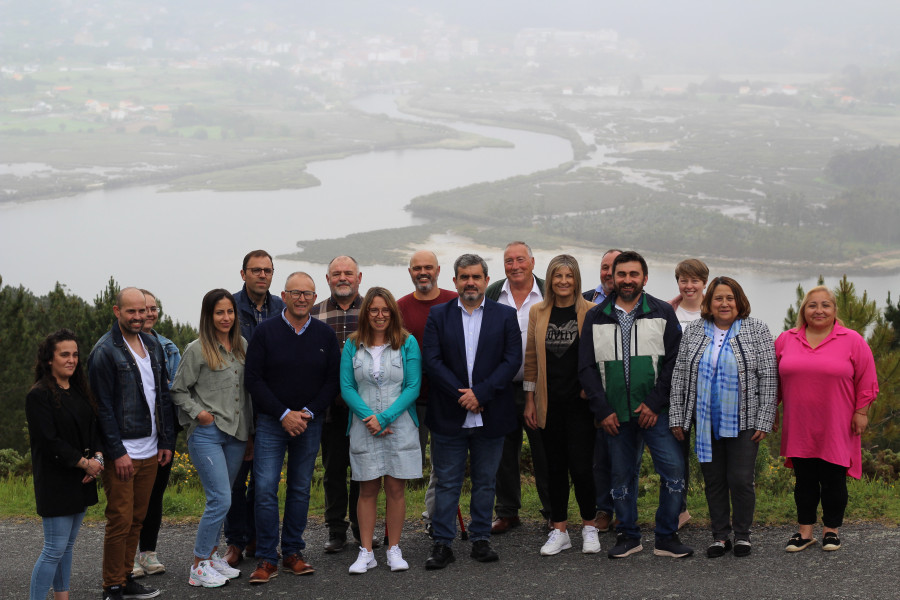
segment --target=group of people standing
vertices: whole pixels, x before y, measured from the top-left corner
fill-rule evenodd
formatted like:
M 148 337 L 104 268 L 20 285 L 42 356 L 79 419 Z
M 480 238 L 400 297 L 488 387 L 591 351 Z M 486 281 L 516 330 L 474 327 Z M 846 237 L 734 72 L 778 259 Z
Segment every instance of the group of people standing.
M 304 272 L 290 273 L 279 296 L 269 292 L 275 272 L 271 255 L 261 249 L 246 254 L 241 271 L 244 287 L 235 294 L 216 288 L 203 297 L 198 338 L 182 354 L 152 327 L 159 315 L 155 295 L 130 287 L 118 293 L 111 330 L 96 343 L 88 358 L 89 378 L 83 374 L 76 335 L 67 329 L 49 335 L 38 350 L 34 385 L 26 400 L 38 511 L 44 522 L 45 545 L 32 574 L 31 598 L 44 598 L 51 586 L 58 600 L 67 598 L 73 545 L 86 507 L 97 503 L 96 477 L 102 477 L 107 500 L 102 576 L 105 599 L 156 597 L 160 591 L 135 581 L 138 576 L 163 570 L 154 548 L 177 428 L 185 428 L 190 455 L 207 496 L 187 580 L 192 586 L 217 587 L 242 574 L 238 566 L 246 555 L 258 560 L 249 582 L 262 585 L 281 572 L 305 576 L 315 571 L 302 552 L 316 455 L 322 450 L 329 554 L 344 550 L 349 527 L 360 549 L 348 572 L 359 575 L 377 566 L 376 500 L 384 486 L 386 563 L 393 572 L 410 568 L 400 549 L 407 480 L 422 478 L 425 448 L 430 433 L 432 470 L 424 515 L 434 542 L 424 567 L 439 570 L 453 562 L 458 506 L 467 467 L 471 483 L 470 557 L 482 563 L 499 560 L 489 539 L 518 525 L 521 500 L 519 465 L 524 430 L 529 439 L 540 501 L 550 531 L 540 554 L 551 556 L 572 547 L 567 512 L 571 479 L 581 519 L 582 552 L 601 553 L 599 534 L 615 526 L 617 537 L 607 556 L 622 559 L 643 549 L 637 518 L 638 475 L 644 446 L 649 447 L 660 485 L 653 554 L 680 558 L 694 554 L 676 533 L 687 519 L 687 460 L 692 449 L 701 464 L 713 533 L 707 556 L 750 555 L 755 496 L 754 469 L 759 442 L 776 427 L 778 401 L 783 404 L 782 454 L 795 471 L 799 530 L 785 546 L 791 553 L 813 545 L 818 505 L 823 504 L 824 550 L 836 550 L 847 497 L 846 476 L 860 477 L 860 438 L 878 390 L 873 358 L 864 339 L 838 320 L 834 295 L 824 286 L 809 291 L 800 308 L 797 326 L 774 340 L 764 323 L 750 317 L 750 303 L 738 282 L 727 276 L 708 281 L 708 268 L 694 258 L 676 268 L 680 294 L 671 304 L 647 294 L 648 264 L 638 252 L 610 250 L 602 257 L 600 285 L 584 293 L 577 259 L 564 253 L 550 260 L 544 280 L 534 276 L 535 260 L 527 243 L 516 241 L 504 248 L 505 279 L 491 284 L 485 260 L 466 253 L 453 263 L 455 292 L 437 287 L 440 266 L 433 251 L 416 251 L 408 264 L 414 291 L 398 300 L 383 286 L 359 293 L 362 277 L 357 260 L 345 255 L 331 260 L 326 277 L 331 296 L 318 303 L 314 278 Z M 287 460 L 284 514 L 280 532 L 278 493 L 285 456 Z

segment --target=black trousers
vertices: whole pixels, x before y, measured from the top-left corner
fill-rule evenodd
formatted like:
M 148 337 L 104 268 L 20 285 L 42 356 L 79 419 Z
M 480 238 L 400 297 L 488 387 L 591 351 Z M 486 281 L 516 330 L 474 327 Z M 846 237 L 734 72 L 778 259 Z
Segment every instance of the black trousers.
M 549 401 L 545 428 L 540 430 L 548 467 L 548 487 L 552 522 L 568 521 L 569 483 L 570 474 L 581 518 L 585 520 L 593 520 L 596 514 L 596 495 L 593 471 L 593 459 L 596 434 L 592 414 L 585 399 L 577 398 L 569 401 L 559 402 Z
M 345 519 L 349 514 L 349 525 L 352 529 L 354 536 L 358 538 L 359 528 L 357 518 L 357 504 L 359 496 L 359 487 L 358 482 L 348 480 L 350 469 L 350 442 L 346 433 L 350 409 L 333 405 L 329 408 L 330 414 L 324 423 L 321 441 L 322 461 L 324 470 L 323 485 L 325 500 L 325 520 L 330 536 L 346 538 L 348 523 Z
M 848 500 L 848 494 L 846 482 L 847 467 L 831 463 L 818 458 L 791 458 L 795 476 L 795 484 L 794 495 L 797 508 L 798 523 L 802 525 L 811 525 L 816 523 L 818 506 L 821 501 L 823 515 L 822 521 L 825 527 L 836 528 L 841 527 Z
M 163 498 L 169 479 L 172 467 L 172 460 L 165 467 L 158 467 L 156 476 L 150 497 L 147 511 L 140 534 L 139 543 L 139 550 L 143 552 L 156 551 L 156 547 L 161 523 L 163 508 Z

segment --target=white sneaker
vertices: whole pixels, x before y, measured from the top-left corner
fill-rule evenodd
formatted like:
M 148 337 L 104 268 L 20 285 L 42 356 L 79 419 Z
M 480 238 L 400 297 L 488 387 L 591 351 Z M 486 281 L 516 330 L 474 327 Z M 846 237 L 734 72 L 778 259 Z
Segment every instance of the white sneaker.
M 232 567 L 216 552 L 211 557 L 209 561 L 213 569 L 228 579 L 234 579 L 241 576 L 241 570 Z
M 198 587 L 205 587 L 209 588 L 220 587 L 228 583 L 228 579 L 217 571 L 212 565 L 210 560 L 204 560 L 199 562 L 198 567 L 191 567 L 190 571 L 189 584 Z
M 352 574 L 362 574 L 377 566 L 377 562 L 374 557 L 374 553 L 372 551 L 368 551 L 364 548 L 360 546 L 358 558 L 349 568 L 349 572 Z
M 601 553 L 601 546 L 598 535 L 599 529 L 593 526 L 584 526 L 582 530 L 583 543 L 582 552 L 586 554 Z
M 146 552 L 140 552 L 138 560 L 144 572 L 149 575 L 156 574 L 160 574 L 165 572 L 165 566 L 159 562 L 157 554 L 155 551 L 150 551 Z
M 572 548 L 568 532 L 554 529 L 548 534 L 548 541 L 541 547 L 540 554 L 543 556 L 548 556 L 555 555 L 563 550 Z
M 398 545 L 394 545 L 387 551 L 387 563 L 391 570 L 392 571 L 404 571 L 409 569 L 409 563 L 403 559 L 401 550 Z
M 140 578 L 146 576 L 147 574 L 140 563 L 140 553 L 136 553 L 134 560 L 132 575 L 134 579 Z

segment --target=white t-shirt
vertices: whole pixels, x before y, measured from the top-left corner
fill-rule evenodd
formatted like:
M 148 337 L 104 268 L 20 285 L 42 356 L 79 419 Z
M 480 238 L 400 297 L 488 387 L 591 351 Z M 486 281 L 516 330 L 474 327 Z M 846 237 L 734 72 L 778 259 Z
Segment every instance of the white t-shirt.
M 156 393 L 156 388 L 151 359 L 147 348 L 143 345 L 143 341 L 138 338 L 146 355 L 142 359 L 131 347 L 127 342 L 125 344 L 134 358 L 139 370 L 142 381 L 144 393 L 150 413 L 152 426 L 151 435 L 147 437 L 121 440 L 128 454 L 133 460 L 142 460 L 157 456 L 158 449 L 157 428 L 155 415 Z
M 689 311 L 685 309 L 680 305 L 675 311 L 679 323 L 683 326 L 701 317 L 701 310 L 693 311 Z

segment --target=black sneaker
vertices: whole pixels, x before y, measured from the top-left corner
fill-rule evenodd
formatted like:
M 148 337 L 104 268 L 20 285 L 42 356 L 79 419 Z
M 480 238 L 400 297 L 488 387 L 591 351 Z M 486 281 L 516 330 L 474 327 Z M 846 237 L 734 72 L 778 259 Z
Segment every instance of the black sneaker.
M 492 549 L 488 540 L 478 540 L 473 543 L 470 555 L 470 557 L 480 562 L 494 562 L 500 559 L 499 558 L 498 554 Z
M 144 586 L 130 577 L 126 580 L 126 584 L 122 588 L 122 598 L 139 600 L 153 598 L 160 595 L 160 590 L 152 587 Z
M 433 570 L 442 569 L 456 560 L 450 547 L 444 544 L 435 541 L 430 555 L 425 564 L 425 568 L 428 570 Z
M 671 557 L 676 558 L 683 558 L 692 556 L 694 552 L 693 548 L 681 543 L 677 533 L 665 538 L 656 538 L 654 551 L 654 555 Z
M 841 543 L 839 538 L 836 533 L 832 532 L 828 532 L 824 534 L 822 544 L 822 549 L 825 551 L 835 551 L 841 548 Z
M 739 557 L 745 557 L 750 555 L 752 551 L 752 546 L 750 540 L 736 540 L 734 547 L 734 556 Z
M 104 588 L 102 595 L 102 600 L 123 600 L 122 589 L 122 585 L 117 585 Z
M 616 545 L 608 551 L 608 558 L 613 559 L 624 558 L 638 552 L 642 551 L 643 549 L 640 538 L 629 538 L 623 533 L 617 534 Z
M 706 553 L 709 558 L 715 558 L 722 557 L 726 553 L 732 549 L 732 543 L 730 539 L 723 540 L 716 540 L 708 547 Z
M 785 551 L 790 552 L 798 552 L 803 550 L 816 543 L 815 538 L 803 538 L 799 532 L 791 536 L 788 543 L 785 548 Z

